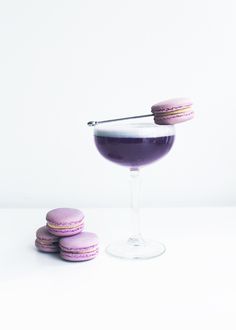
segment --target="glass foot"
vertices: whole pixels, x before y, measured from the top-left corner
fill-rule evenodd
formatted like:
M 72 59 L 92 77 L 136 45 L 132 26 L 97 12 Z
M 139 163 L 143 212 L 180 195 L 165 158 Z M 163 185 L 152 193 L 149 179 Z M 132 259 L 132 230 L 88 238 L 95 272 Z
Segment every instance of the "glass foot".
M 140 241 L 140 240 L 136 241 L 138 240 L 131 238 L 127 241 L 121 241 L 115 242 L 111 244 L 106 248 L 106 252 L 111 255 L 117 257 L 127 259 L 148 259 L 160 256 L 161 255 L 165 252 L 166 248 L 165 247 L 162 243 L 154 241 L 144 240 Z

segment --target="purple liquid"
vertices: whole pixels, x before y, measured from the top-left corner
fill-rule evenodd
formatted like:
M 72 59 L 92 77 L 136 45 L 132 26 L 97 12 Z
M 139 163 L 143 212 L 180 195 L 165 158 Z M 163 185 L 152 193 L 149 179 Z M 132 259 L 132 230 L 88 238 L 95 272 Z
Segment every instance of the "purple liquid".
M 139 137 L 121 137 L 99 136 L 95 136 L 95 143 L 97 148 L 102 155 L 107 159 L 118 164 L 125 166 L 134 167 L 138 167 L 146 165 L 156 161 L 168 153 L 172 146 L 174 141 L 174 135 L 169 136 L 157 137 L 149 137 L 145 138 Z

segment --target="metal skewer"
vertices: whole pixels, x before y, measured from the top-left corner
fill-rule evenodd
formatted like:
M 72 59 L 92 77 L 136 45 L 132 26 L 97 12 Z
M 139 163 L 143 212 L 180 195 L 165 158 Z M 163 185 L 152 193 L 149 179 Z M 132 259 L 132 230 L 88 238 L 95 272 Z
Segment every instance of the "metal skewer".
M 146 115 L 141 115 L 137 116 L 127 117 L 120 118 L 107 120 L 99 121 L 90 121 L 86 124 L 89 126 L 94 126 L 98 124 L 112 122 L 125 120 L 134 119 L 147 117 L 154 116 L 154 114 L 150 114 Z

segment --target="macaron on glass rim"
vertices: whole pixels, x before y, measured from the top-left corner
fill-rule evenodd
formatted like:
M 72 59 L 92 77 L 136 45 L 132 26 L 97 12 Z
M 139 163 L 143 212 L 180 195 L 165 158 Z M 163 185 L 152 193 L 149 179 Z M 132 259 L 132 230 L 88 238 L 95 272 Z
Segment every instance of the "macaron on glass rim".
M 194 113 L 192 107 L 193 103 L 192 102 L 189 98 L 174 98 L 176 99 L 171 99 L 154 104 L 151 108 L 151 110 L 154 115 L 154 121 L 156 124 L 163 125 L 172 125 L 190 120 L 194 117 Z

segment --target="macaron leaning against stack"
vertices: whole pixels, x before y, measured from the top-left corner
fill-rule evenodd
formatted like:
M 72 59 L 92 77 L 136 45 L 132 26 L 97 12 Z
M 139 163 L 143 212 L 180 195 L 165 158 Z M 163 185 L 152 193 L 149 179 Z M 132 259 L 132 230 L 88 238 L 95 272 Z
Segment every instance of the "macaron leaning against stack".
M 83 261 L 90 260 L 94 258 L 98 255 L 98 238 L 96 234 L 89 232 L 83 232 L 79 234 L 74 236 L 69 237 L 61 238 L 59 242 L 60 251 L 60 255 L 62 259 L 70 261 Z
M 80 210 L 71 208 L 58 208 L 52 210 L 48 212 L 46 216 L 47 224 L 47 230 L 52 234 L 59 237 L 70 236 L 75 235 L 81 232 L 84 228 L 84 215 Z
M 193 118 L 194 114 L 192 107 L 192 102 L 190 99 L 186 98 L 175 98 L 177 99 L 172 99 L 161 102 L 156 104 L 151 107 L 151 110 L 154 115 L 154 120 L 156 124 L 163 125 L 172 125 L 183 122 L 189 120 Z
M 40 227 L 36 232 L 36 236 L 35 245 L 39 251 L 53 253 L 59 252 L 59 248 L 58 244 L 59 240 L 59 237 L 55 236 L 48 232 L 48 231 L 45 226 L 42 227 Z

